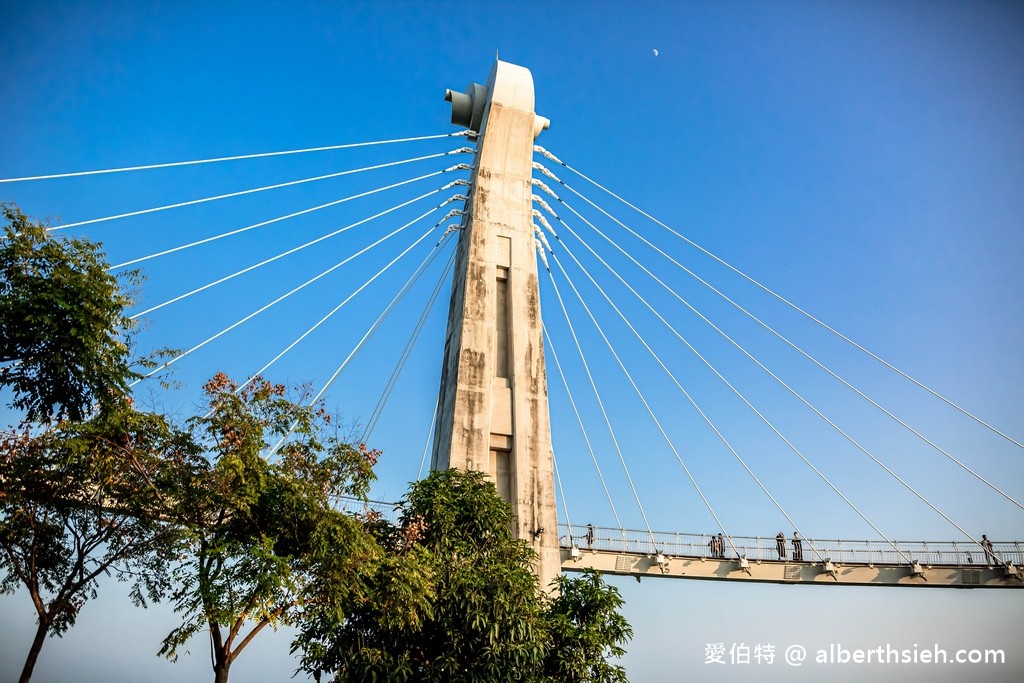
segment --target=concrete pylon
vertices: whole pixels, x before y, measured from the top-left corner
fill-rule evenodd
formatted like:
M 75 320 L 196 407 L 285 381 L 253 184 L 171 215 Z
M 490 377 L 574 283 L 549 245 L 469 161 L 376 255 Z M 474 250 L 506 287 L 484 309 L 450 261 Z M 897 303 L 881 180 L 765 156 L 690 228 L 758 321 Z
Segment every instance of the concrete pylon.
M 554 488 L 549 415 L 531 201 L 533 142 L 549 122 L 534 113 L 533 79 L 528 69 L 496 60 L 486 86 L 472 84 L 465 94 L 449 92 L 446 97 L 453 105 L 453 121 L 478 132 L 478 145 L 457 253 L 431 465 L 433 469 L 457 468 L 487 472 L 513 509 L 515 536 L 528 541 L 538 553 L 540 585 L 546 589 L 561 570 Z

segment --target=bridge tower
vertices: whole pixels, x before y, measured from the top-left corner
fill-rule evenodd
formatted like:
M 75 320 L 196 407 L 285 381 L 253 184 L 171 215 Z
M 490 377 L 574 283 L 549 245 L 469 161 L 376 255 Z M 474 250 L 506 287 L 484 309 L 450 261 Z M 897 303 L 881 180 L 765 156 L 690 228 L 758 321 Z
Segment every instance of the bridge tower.
M 535 114 L 532 74 L 525 68 L 496 60 L 485 86 L 474 83 L 463 93 L 447 92 L 446 99 L 452 103 L 452 122 L 476 132 L 477 150 L 457 251 L 431 464 L 432 469 L 457 468 L 487 472 L 501 494 L 513 507 L 515 537 L 527 540 L 539 554 L 537 573 L 545 589 L 561 571 L 554 489 L 549 415 L 531 201 L 533 142 L 549 121 Z

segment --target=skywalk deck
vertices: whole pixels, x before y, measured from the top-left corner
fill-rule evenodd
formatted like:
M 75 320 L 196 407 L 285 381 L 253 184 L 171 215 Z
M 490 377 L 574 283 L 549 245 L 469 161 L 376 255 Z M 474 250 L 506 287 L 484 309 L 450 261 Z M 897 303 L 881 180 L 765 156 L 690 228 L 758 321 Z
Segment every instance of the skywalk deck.
M 562 571 L 581 571 L 590 567 L 605 573 L 643 577 L 700 579 L 797 584 L 975 588 L 1024 588 L 1020 567 L 1024 562 L 1024 542 L 993 542 L 990 554 L 977 543 L 963 542 L 851 541 L 847 540 L 801 539 L 800 557 L 794 558 L 792 539 L 784 540 L 782 557 L 775 537 L 724 537 L 722 550 L 718 551 L 710 535 L 701 535 L 602 528 L 573 525 L 571 536 L 568 527 L 560 525 Z

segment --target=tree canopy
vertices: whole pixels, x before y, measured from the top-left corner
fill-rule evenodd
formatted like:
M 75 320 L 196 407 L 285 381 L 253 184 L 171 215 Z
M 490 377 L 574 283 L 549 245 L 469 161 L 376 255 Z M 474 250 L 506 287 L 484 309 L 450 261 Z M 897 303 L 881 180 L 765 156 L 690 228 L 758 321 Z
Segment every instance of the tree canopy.
M 133 377 L 128 340 L 133 324 L 123 311 L 133 302 L 128 287 L 138 284 L 138 271 L 111 274 L 99 245 L 86 240 L 54 237 L 44 224 L 30 220 L 14 204 L 4 203 L 1 207 L 6 224 L 0 246 L 0 386 L 9 386 L 15 395 L 11 406 L 23 412 L 29 422 L 66 418 L 79 421 L 85 418 L 94 404 L 104 409 L 127 394 L 127 386 Z
M 548 611 L 548 627 L 553 639 L 545 663 L 544 675 L 547 680 L 569 683 L 598 682 L 623 683 L 627 681 L 624 668 L 609 660 L 619 658 L 625 654 L 624 644 L 632 638 L 632 630 L 625 618 L 619 611 L 624 602 L 618 592 L 605 584 L 596 570 L 586 570 L 581 578 L 571 578 L 563 575 L 558 578 L 559 590 Z
M 46 636 L 62 634 L 72 627 L 85 602 L 96 596 L 100 579 L 107 575 L 133 582 L 132 599 L 140 606 L 164 592 L 176 529 L 161 519 L 166 458 L 179 457 L 191 447 L 186 436 L 169 427 L 161 416 L 136 412 L 125 401 L 118 410 L 110 410 L 84 423 L 62 422 L 59 427 L 34 435 L 27 431 L 6 433 L 0 439 L 0 481 L 4 482 L 0 505 L 0 588 L 7 593 L 21 586 L 28 592 L 37 613 L 37 628 L 20 680 L 28 682 Z
M 285 387 L 256 378 L 242 387 L 220 373 L 204 386 L 210 407 L 207 415 L 190 420 L 190 432 L 199 449 L 182 463 L 170 493 L 169 515 L 181 534 L 170 597 L 183 622 L 165 638 L 161 653 L 172 658 L 194 634 L 210 633 L 215 681 L 227 681 L 231 664 L 264 627 L 291 623 L 310 593 L 313 567 L 332 569 L 336 591 L 358 597 L 368 591 L 358 567 L 375 563 L 382 552 L 359 520 L 336 509 L 339 496 L 366 496 L 378 453 L 323 433 L 328 419 L 324 412 L 287 398 Z
M 0 591 L 27 590 L 37 613 L 37 628 L 20 680 L 28 682 L 46 636 L 66 633 L 105 575 L 132 582 L 132 600 L 138 605 L 169 596 L 182 622 L 164 639 L 161 653 L 173 659 L 193 635 L 209 634 L 215 682 L 226 683 L 232 663 L 266 626 L 294 624 L 301 671 L 338 681 L 610 682 L 625 681 L 623 669 L 607 660 L 621 655 L 632 631 L 618 612 L 622 598 L 594 572 L 579 579 L 560 577 L 554 598 L 536 580 L 534 551 L 512 535 L 512 511 L 482 472 L 439 471 L 410 486 L 395 524 L 372 512 L 345 513 L 339 500 L 365 501 L 380 453 L 341 438 L 322 407 L 306 405 L 301 387 L 293 399 L 285 387 L 256 377 L 241 386 L 220 372 L 204 386 L 208 411 L 178 426 L 162 415 L 137 411 L 130 399 L 132 322 L 125 313 L 138 272 L 110 273 L 99 246 L 84 240 L 57 238 L 11 204 L 4 204 L 5 234 L 0 246 L 0 385 L 13 391 L 9 406 L 22 413 L 21 423 L 0 433 Z
M 381 543 L 393 557 L 410 556 L 427 566 L 410 581 L 409 570 L 397 576 L 378 576 L 377 583 L 391 588 L 375 591 L 374 596 L 405 590 L 411 592 L 398 612 L 390 602 L 371 599 L 355 605 L 334 622 L 323 618 L 301 620 L 296 649 L 300 650 L 302 669 L 318 678 L 326 675 L 335 681 L 447 681 L 479 683 L 497 681 L 625 681 L 623 669 L 605 660 L 623 653 L 621 646 L 632 636 L 628 625 L 617 611 L 622 602 L 616 590 L 604 584 L 597 573 L 579 579 L 559 578 L 560 596 L 550 599 L 532 571 L 536 557 L 527 543 L 512 536 L 512 511 L 482 472 L 437 471 L 413 485 L 403 501 L 401 517 L 395 526 L 382 521 L 376 529 Z

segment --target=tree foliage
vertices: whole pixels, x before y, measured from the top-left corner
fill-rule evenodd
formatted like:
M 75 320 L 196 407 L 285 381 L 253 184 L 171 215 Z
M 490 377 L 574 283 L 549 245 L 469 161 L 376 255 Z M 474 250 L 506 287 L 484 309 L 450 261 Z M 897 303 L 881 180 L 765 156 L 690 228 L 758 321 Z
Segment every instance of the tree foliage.
M 132 600 L 141 607 L 166 589 L 166 570 L 175 529 L 160 519 L 162 478 L 166 475 L 165 457 L 181 457 L 189 448 L 188 438 L 169 427 L 161 417 L 134 411 L 128 403 L 83 423 L 63 422 L 59 427 L 34 436 L 27 431 L 5 433 L 0 440 L 0 479 L 4 484 L 0 500 L 0 590 L 11 592 L 20 586 L 26 589 L 37 611 L 37 629 L 20 680 L 28 681 L 46 636 L 62 634 L 72 627 L 85 602 L 96 596 L 99 579 L 112 573 L 119 581 L 132 581 Z
M 358 567 L 376 560 L 381 551 L 358 519 L 338 511 L 334 503 L 338 496 L 366 496 L 378 453 L 323 434 L 327 415 L 288 399 L 285 388 L 257 378 L 242 388 L 220 373 L 205 385 L 210 410 L 206 416 L 192 419 L 189 427 L 200 449 L 181 467 L 173 492 L 173 519 L 183 533 L 180 563 L 173 569 L 174 587 L 170 595 L 183 623 L 166 637 L 161 653 L 173 659 L 191 636 L 208 631 L 213 651 L 215 681 L 226 681 L 231 664 L 262 629 L 291 622 L 308 597 L 314 564 L 349 595 L 359 596 L 367 590 Z
M 21 678 L 27 682 L 46 636 L 65 633 L 106 574 L 131 582 L 135 604 L 169 596 L 182 622 L 164 640 L 161 653 L 173 659 L 193 635 L 209 634 L 215 681 L 226 683 L 232 662 L 266 625 L 297 624 L 300 632 L 293 645 L 303 671 L 338 681 L 623 681 L 623 670 L 606 659 L 620 656 L 632 632 L 617 611 L 622 599 L 594 573 L 579 579 L 560 578 L 555 599 L 541 589 L 532 570 L 536 559 L 528 544 L 512 537 L 512 511 L 480 472 L 439 471 L 410 487 L 397 525 L 369 513 L 354 515 L 338 510 L 339 496 L 365 500 L 379 453 L 337 437 L 324 410 L 290 400 L 284 387 L 256 378 L 241 387 L 220 373 L 204 386 L 210 410 L 179 430 L 159 415 L 136 412 L 128 396 L 131 320 L 123 314 L 132 299 L 121 283 L 138 284 L 138 272 L 110 275 L 98 245 L 82 240 L 55 238 L 12 205 L 4 203 L 5 235 L 0 247 L 0 386 L 12 389 L 11 406 L 24 414 L 20 428 L 0 435 L 0 591 L 25 587 L 36 607 L 38 626 Z
M 398 525 L 379 524 L 378 535 L 392 557 L 416 558 L 394 576 L 379 574 L 370 597 L 333 622 L 327 619 L 302 620 L 295 647 L 302 652 L 301 668 L 318 679 L 325 675 L 336 681 L 440 681 L 471 682 L 516 681 L 624 681 L 621 668 L 605 662 L 604 657 L 622 655 L 621 645 L 632 636 L 628 626 L 616 611 L 622 599 L 595 574 L 579 579 L 560 578 L 561 595 L 552 601 L 540 587 L 533 571 L 535 555 L 527 543 L 512 537 L 512 511 L 481 472 L 437 471 L 412 486 L 404 501 Z M 378 599 L 399 590 L 410 591 L 399 602 L 399 609 L 390 601 Z
M 624 603 L 617 590 L 606 585 L 597 570 L 587 569 L 581 578 L 558 577 L 559 590 L 548 611 L 548 627 L 553 639 L 545 664 L 545 678 L 551 681 L 578 683 L 593 681 L 624 683 L 628 680 L 623 667 L 608 660 L 619 658 L 625 654 L 623 645 L 632 638 L 632 630 L 625 618 L 618 611 Z
M 24 412 L 27 422 L 66 418 L 80 422 L 95 404 L 102 408 L 114 405 L 127 394 L 127 385 L 132 378 L 128 336 L 134 324 L 123 312 L 133 301 L 123 283 L 138 284 L 138 271 L 110 274 L 99 245 L 80 239 L 57 238 L 48 233 L 45 225 L 29 220 L 14 204 L 4 203 L 2 209 L 6 224 L 0 246 L 0 386 L 10 386 L 14 394 L 13 407 Z

